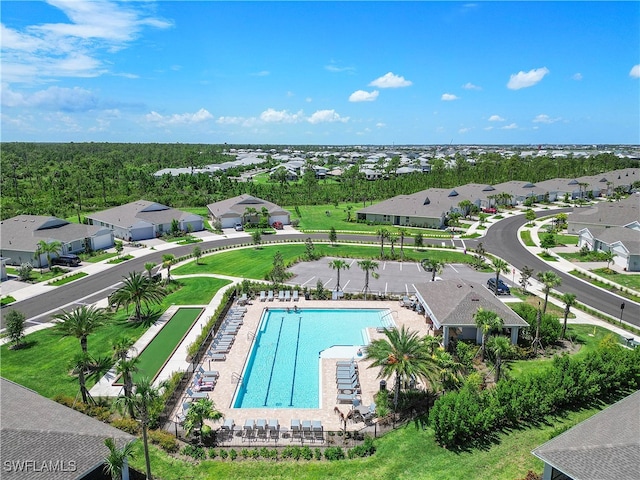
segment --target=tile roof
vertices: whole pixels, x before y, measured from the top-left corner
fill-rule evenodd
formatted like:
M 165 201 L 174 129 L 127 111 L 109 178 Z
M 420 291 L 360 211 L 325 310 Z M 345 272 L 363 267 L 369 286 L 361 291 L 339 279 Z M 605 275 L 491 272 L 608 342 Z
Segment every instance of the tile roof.
M 175 220 L 193 221 L 202 219 L 197 215 L 179 210 L 154 202 L 143 200 L 139 200 L 133 202 L 99 212 L 92 213 L 86 217 L 99 222 L 126 228 L 130 228 L 140 222 L 143 221 L 156 225 L 163 224 L 168 224 Z
M 623 226 L 631 223 L 640 221 L 640 195 L 633 194 L 625 199 L 619 201 L 611 202 L 604 201 L 588 208 L 576 208 L 570 215 L 568 221 L 574 224 L 598 225 L 607 226 Z
M 83 474 L 101 464 L 108 453 L 108 448 L 103 444 L 106 438 L 114 438 L 119 448 L 136 438 L 131 435 L 46 398 L 27 388 L 5 379 L 0 379 L 0 451 L 4 468 L 7 462 L 32 462 L 39 467 L 13 471 L 9 474 L 5 469 L 2 477 L 20 480 L 66 480 L 77 479 Z M 53 471 L 41 467 L 59 462 L 59 467 Z
M 255 208 L 259 215 L 262 208 L 265 207 L 269 210 L 269 215 L 279 215 L 288 214 L 290 213 L 279 206 L 273 203 L 247 194 L 237 196 L 207 205 L 209 212 L 213 215 L 218 218 L 225 216 L 242 216 L 245 212 L 246 208 Z
M 640 391 L 637 391 L 533 450 L 534 455 L 575 480 L 615 480 L 640 478 Z

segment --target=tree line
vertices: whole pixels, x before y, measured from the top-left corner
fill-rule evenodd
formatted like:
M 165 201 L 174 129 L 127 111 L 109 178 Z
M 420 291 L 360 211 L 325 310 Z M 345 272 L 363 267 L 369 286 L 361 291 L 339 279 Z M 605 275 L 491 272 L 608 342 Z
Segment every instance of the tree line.
M 458 153 L 449 163 L 440 158 L 431 160 L 431 173 L 396 174 L 393 168 L 384 168 L 385 179 L 369 182 L 360 171 L 366 153 L 354 164 L 341 165 L 335 154 L 325 158 L 307 158 L 309 164 L 343 168 L 343 175 L 337 179 L 318 179 L 309 168 L 299 181 L 291 182 L 281 175 L 274 175 L 269 182 L 239 181 L 237 176 L 256 167 L 252 166 L 235 167 L 224 172 L 153 176 L 156 171 L 166 168 L 188 168 L 193 171 L 206 165 L 231 161 L 236 158 L 229 154 L 230 145 L 154 144 L 78 143 L 53 144 L 45 143 L 2 143 L 0 154 L 0 181 L 3 219 L 20 214 L 52 215 L 65 218 L 107 208 L 143 198 L 179 208 L 198 207 L 240 194 L 250 194 L 281 205 L 301 205 L 328 204 L 345 201 L 365 203 L 435 187 L 446 188 L 469 183 L 493 184 L 513 180 L 536 182 L 555 177 L 578 177 L 638 165 L 637 161 L 604 153 L 585 158 L 523 157 L 516 155 L 506 158 L 497 153 L 486 153 L 474 156 L 471 162 Z M 280 164 L 265 150 L 260 168 L 269 169 Z

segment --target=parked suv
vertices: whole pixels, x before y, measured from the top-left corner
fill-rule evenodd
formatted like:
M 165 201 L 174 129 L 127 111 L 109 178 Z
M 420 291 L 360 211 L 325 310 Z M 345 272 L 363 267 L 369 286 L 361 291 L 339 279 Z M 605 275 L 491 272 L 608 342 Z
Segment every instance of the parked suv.
M 78 266 L 82 263 L 80 259 L 77 255 L 71 254 L 65 254 L 59 256 L 52 259 L 52 264 L 56 265 L 60 265 L 72 267 Z
M 510 288 L 502 280 L 498 280 L 497 291 L 498 296 L 502 294 L 510 295 Z M 491 277 L 487 282 L 487 288 L 492 292 L 496 293 L 496 281 L 495 277 Z
M 234 227 L 236 231 L 243 231 L 243 227 L 241 223 L 236 223 Z
M 279 221 L 275 221 L 274 223 L 273 221 L 272 227 L 277 230 L 283 230 L 283 223 Z

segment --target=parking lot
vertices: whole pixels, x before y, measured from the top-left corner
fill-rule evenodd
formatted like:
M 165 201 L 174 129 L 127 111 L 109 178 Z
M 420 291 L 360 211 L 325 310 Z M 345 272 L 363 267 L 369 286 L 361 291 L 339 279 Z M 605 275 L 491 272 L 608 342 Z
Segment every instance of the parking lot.
M 392 294 L 405 295 L 414 293 L 413 285 L 432 280 L 432 272 L 425 271 L 419 263 L 388 261 L 378 261 L 378 268 L 372 271 L 380 276 L 374 279 L 370 271 L 369 282 L 369 293 L 384 295 Z M 337 283 L 337 271 L 328 266 L 333 259 L 328 257 L 312 262 L 300 262 L 288 270 L 295 275 L 287 283 L 315 290 L 318 281 L 322 282 L 325 289 L 334 290 Z M 356 259 L 345 259 L 351 268 L 340 271 L 340 284 L 342 291 L 349 293 L 360 293 L 364 291 L 365 273 L 359 266 Z M 441 273 L 436 276 L 444 280 L 460 278 L 486 285 L 487 280 L 496 274 L 478 272 L 464 264 L 447 264 Z M 514 279 L 512 274 L 500 276 L 510 287 L 514 287 Z

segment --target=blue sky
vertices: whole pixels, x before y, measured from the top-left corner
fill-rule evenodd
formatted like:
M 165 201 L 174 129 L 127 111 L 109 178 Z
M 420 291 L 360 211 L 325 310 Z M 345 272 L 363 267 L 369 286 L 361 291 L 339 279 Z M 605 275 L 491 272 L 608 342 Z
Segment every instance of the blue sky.
M 212 2 L 129 2 L 58 0 L 43 2 L 0 2 L 2 25 L 2 141 L 182 142 L 276 144 L 441 144 L 640 143 L 640 2 L 632 2 Z

